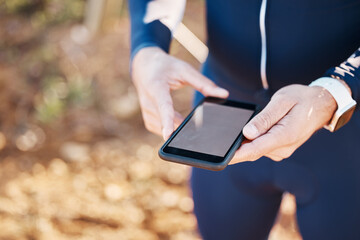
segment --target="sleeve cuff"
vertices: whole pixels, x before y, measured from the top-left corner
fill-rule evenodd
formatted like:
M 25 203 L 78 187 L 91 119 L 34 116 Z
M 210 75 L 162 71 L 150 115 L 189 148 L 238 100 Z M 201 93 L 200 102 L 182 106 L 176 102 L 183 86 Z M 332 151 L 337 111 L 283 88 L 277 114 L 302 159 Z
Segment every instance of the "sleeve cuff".
M 130 69 L 130 74 L 132 71 L 132 63 L 135 56 L 140 50 L 146 47 L 158 47 L 165 51 L 165 52 L 169 52 L 170 45 L 171 41 L 171 36 L 172 38 L 171 32 L 167 27 L 158 20 L 146 24 L 142 23 L 141 26 L 132 26 L 131 45 L 131 51 L 129 67 Z
M 358 110 L 360 107 L 360 52 L 360 47 L 357 51 L 344 62 L 339 65 L 341 66 L 331 68 L 326 72 L 324 76 L 343 80 L 350 88 L 352 92 L 352 96 L 354 100 L 358 103 L 356 109 Z
M 171 31 L 163 24 L 158 20 L 153 21 L 147 24 L 142 23 L 142 26 L 132 26 L 131 45 L 131 60 L 139 50 L 145 47 L 156 46 L 168 53 L 170 45 L 171 39 Z
M 356 110 L 359 110 L 360 106 L 360 80 L 357 76 L 348 74 L 347 73 L 345 74 L 337 72 L 337 68 L 335 67 L 333 68 L 332 68 L 327 71 L 324 76 L 326 77 L 330 77 L 343 80 L 349 87 L 351 90 L 352 94 L 352 98 L 358 103 L 356 107 Z

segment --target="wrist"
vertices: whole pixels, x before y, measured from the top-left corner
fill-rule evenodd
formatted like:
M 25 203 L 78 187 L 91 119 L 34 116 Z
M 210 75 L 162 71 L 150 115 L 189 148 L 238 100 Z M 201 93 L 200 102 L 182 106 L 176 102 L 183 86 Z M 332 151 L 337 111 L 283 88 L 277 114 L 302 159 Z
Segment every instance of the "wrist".
M 139 50 L 133 55 L 131 59 L 130 64 L 131 74 L 137 66 L 145 66 L 142 64 L 148 64 L 151 59 L 149 58 L 155 57 L 161 54 L 166 54 L 160 47 L 151 45 L 152 46 L 144 47 Z
M 150 47 L 145 47 L 139 50 L 134 56 L 133 62 L 134 60 L 135 62 L 137 58 L 141 58 L 147 56 L 153 56 L 155 54 L 165 54 L 165 52 L 160 48 L 156 46 L 148 46 Z
M 316 94 L 317 98 L 320 103 L 320 110 L 324 112 L 326 112 L 326 116 L 327 116 L 325 120 L 322 124 L 325 125 L 329 124 L 338 107 L 337 103 L 335 99 L 331 93 L 326 89 L 320 86 L 313 86 L 311 87 L 317 90 Z
M 334 112 L 329 124 L 324 127 L 332 132 L 338 129 L 347 123 L 350 119 L 356 106 L 356 102 L 352 99 L 351 92 L 350 88 L 345 83 L 333 78 L 327 77 L 322 77 L 312 82 L 309 86 L 314 87 L 320 87 L 329 93 L 336 102 L 337 107 L 335 112 Z

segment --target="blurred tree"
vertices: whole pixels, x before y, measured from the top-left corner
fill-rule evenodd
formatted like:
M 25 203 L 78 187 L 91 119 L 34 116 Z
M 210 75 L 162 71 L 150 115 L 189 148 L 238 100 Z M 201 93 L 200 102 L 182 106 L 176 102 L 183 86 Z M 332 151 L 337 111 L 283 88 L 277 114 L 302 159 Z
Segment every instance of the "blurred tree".
M 88 0 L 87 3 L 85 16 L 84 23 L 92 35 L 112 24 L 114 20 L 118 19 L 122 11 L 123 5 L 123 0 Z

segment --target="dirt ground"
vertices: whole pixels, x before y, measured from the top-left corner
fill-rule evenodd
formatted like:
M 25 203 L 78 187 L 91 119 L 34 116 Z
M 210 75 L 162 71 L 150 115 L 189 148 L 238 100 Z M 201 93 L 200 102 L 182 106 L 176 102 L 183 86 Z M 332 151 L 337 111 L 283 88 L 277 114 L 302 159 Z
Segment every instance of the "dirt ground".
M 0 14 L 0 227 L 0 239 L 6 240 L 115 239 L 146 239 L 193 240 L 201 238 L 197 231 L 196 219 L 193 214 L 193 203 L 188 185 L 190 168 L 160 160 L 156 153 L 163 140 L 147 132 L 144 128 L 135 90 L 129 76 L 129 23 L 126 12 L 121 17 L 107 25 L 102 32 L 91 38 L 78 20 L 39 27 L 33 18 L 11 14 Z M 294 218 L 295 204 L 292 195 L 285 195 L 277 222 L 268 239 L 300 239 Z M 184 23 L 203 40 L 205 39 L 203 2 L 193 0 L 188 3 Z M 184 89 L 174 93 L 176 108 L 185 115 L 190 109 L 192 89 Z M 201 65 L 175 41 L 170 52 L 197 67 Z

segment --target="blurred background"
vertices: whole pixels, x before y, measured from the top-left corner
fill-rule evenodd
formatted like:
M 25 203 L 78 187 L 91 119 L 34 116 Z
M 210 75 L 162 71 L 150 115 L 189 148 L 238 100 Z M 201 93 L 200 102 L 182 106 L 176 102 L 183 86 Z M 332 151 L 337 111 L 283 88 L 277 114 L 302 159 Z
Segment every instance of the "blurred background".
M 129 24 L 126 0 L 0 0 L 0 240 L 37 239 L 142 239 L 151 240 L 156 239 L 183 240 L 202 239 L 197 231 L 196 219 L 193 214 L 193 203 L 188 185 L 190 168 L 160 160 L 156 153 L 162 143 L 162 139 L 147 132 L 144 128 L 135 90 L 129 75 Z M 269 239 L 302 239 L 297 232 L 294 197 L 285 194 L 280 213 Z M 189 0 L 183 23 L 203 41 L 205 41 L 204 0 Z M 176 108 L 183 114 L 187 114 L 191 107 L 192 90 L 186 88 L 173 93 Z M 199 68 L 200 64 L 182 45 L 174 41 L 171 48 L 171 53 Z

